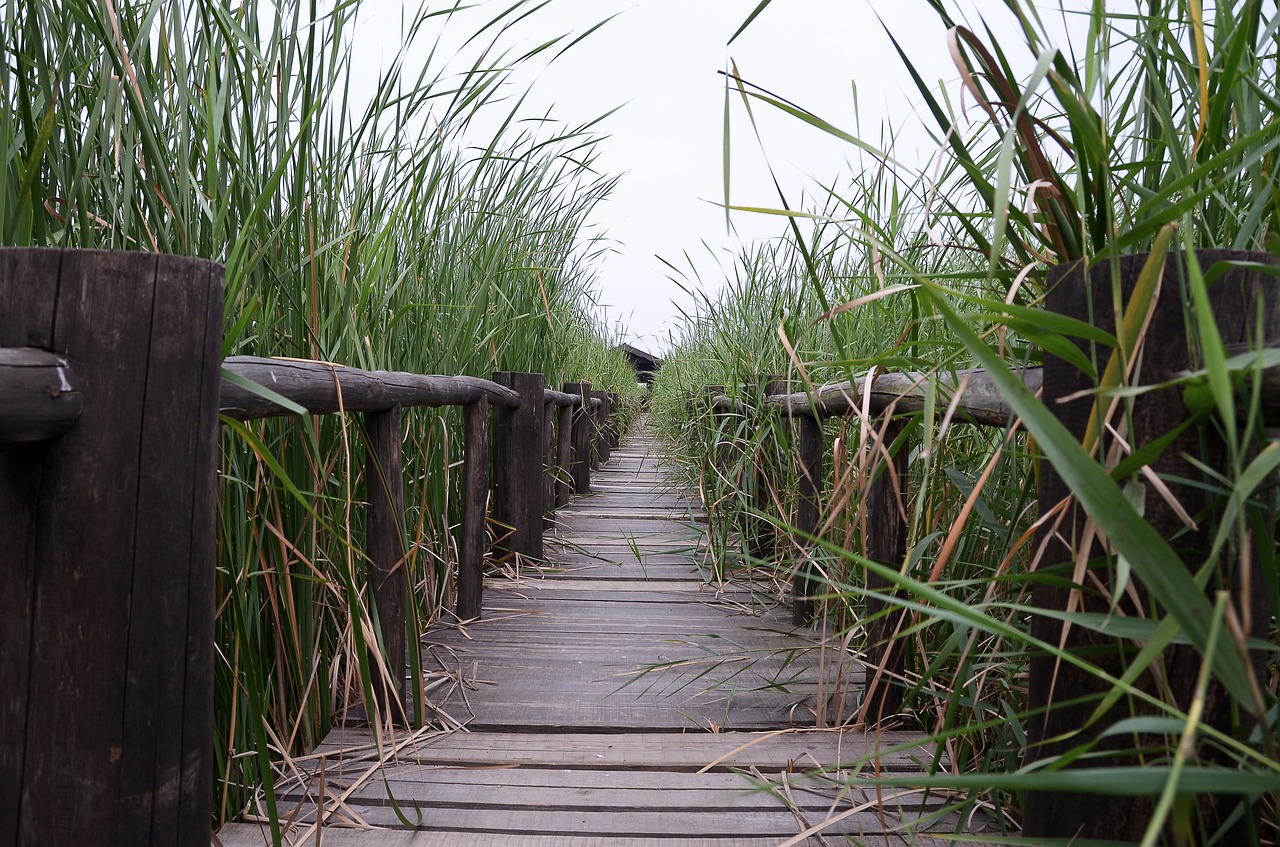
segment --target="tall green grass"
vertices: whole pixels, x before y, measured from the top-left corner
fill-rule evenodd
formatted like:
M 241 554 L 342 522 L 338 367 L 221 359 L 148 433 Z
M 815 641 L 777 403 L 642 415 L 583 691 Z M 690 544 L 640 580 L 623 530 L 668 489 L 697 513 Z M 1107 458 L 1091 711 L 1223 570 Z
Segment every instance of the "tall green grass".
M 990 808 L 1016 826 L 1025 792 L 1040 789 L 1148 794 L 1156 814 L 1142 844 L 1275 844 L 1278 793 L 1275 621 L 1258 690 L 1246 691 L 1239 656 L 1220 648 L 1229 639 L 1224 607 L 1191 582 L 1168 540 L 1153 537 L 1125 494 L 1131 477 L 1112 474 L 1060 428 L 1050 410 L 1018 388 L 1010 369 L 1065 349 L 1071 337 L 1039 314 L 1048 268 L 1073 259 L 1101 260 L 1139 250 L 1222 246 L 1264 250 L 1276 246 L 1277 45 L 1280 17 L 1263 4 L 1148 3 L 1129 13 L 1096 2 L 1082 12 L 1014 2 L 982 15 L 1006 15 L 1022 38 L 996 43 L 985 20 L 966 27 L 947 3 L 932 0 L 949 37 L 960 82 L 938 91 L 913 66 L 910 34 L 893 33 L 943 158 L 914 167 L 820 118 L 731 77 L 731 89 L 748 109 L 775 108 L 856 146 L 852 157 L 866 167 L 819 209 L 780 209 L 791 250 L 800 257 L 783 277 L 806 282 L 796 302 L 796 324 L 812 320 L 825 341 L 787 349 L 778 339 L 777 322 L 749 304 L 770 298 L 771 279 L 702 304 L 673 360 L 690 364 L 666 371 L 657 393 L 671 404 L 669 431 L 695 452 L 690 477 L 706 477 L 726 436 L 709 414 L 674 427 L 702 383 L 733 382 L 731 375 L 760 363 L 838 380 L 859 376 L 874 365 L 922 371 L 936 411 L 947 407 L 935 376 L 956 367 L 984 366 L 1003 382 L 1026 434 L 940 426 L 932 413 L 915 423 L 902 506 L 908 519 L 909 553 L 903 562 L 870 562 L 861 547 L 860 502 L 875 461 L 873 428 L 862 421 L 828 425 L 828 499 L 818 558 L 828 582 L 827 615 L 834 649 L 865 649 L 867 574 L 876 574 L 895 587 L 875 594 L 893 610 L 905 610 L 906 704 L 898 722 L 933 733 L 950 769 L 927 781 L 968 809 Z M 1099 593 L 1116 597 L 1132 579 L 1148 587 L 1147 618 L 1125 617 L 1113 640 L 1133 658 L 1123 677 L 1031 636 L 1033 586 L 1056 577 L 1036 571 L 1032 527 L 1040 466 L 1052 461 L 1116 547 Z M 1268 474 L 1275 452 L 1257 428 L 1256 402 L 1235 408 L 1232 369 L 1203 314 L 1190 328 L 1189 361 L 1204 367 L 1205 393 L 1220 422 L 1206 424 L 1206 438 L 1224 440 L 1228 463 L 1216 484 L 1229 505 L 1251 504 L 1221 524 L 1206 574 L 1253 548 L 1273 597 L 1280 582 L 1274 555 L 1276 492 Z M 1065 766 L 1102 749 L 1086 732 L 1057 757 L 1028 766 L 1026 669 L 1033 652 L 1079 664 L 1103 683 L 1095 704 L 1119 702 L 1158 723 L 1128 722 L 1098 706 L 1099 727 L 1116 736 L 1141 740 L 1147 767 L 1080 774 Z M 1224 734 L 1167 697 L 1135 689 L 1134 679 L 1174 643 L 1189 643 L 1235 705 L 1238 722 Z M 713 517 L 726 540 L 747 513 L 785 528 L 792 523 L 786 495 L 763 501 L 731 474 L 725 474 Z M 1229 834 L 1198 814 L 1195 797 L 1238 789 L 1263 808 L 1263 829 Z M 777 455 L 782 490 L 788 490 L 786 431 L 757 424 L 734 430 L 741 456 Z M 832 307 L 904 283 L 914 286 L 853 309 L 865 327 L 849 333 L 821 315 Z M 1044 19 L 1075 15 L 1079 40 L 1055 49 Z M 1210 277 L 1192 265 L 1183 281 L 1191 299 L 1202 299 Z M 766 565 L 784 568 L 795 560 L 784 535 Z M 1123 399 L 1141 389 L 1116 382 L 1106 389 Z M 1068 614 L 1073 627 L 1099 627 L 1087 614 Z M 805 214 L 818 221 L 814 236 L 798 224 Z M 890 192 L 876 178 L 888 168 L 895 178 Z M 1101 374 L 1108 349 L 1091 365 Z M 751 315 L 735 324 L 716 316 Z
M 631 396 L 635 380 L 592 302 L 592 266 L 599 244 L 579 237 L 592 208 L 615 184 L 593 166 L 600 136 L 589 126 L 568 126 L 522 111 L 520 92 L 509 91 L 507 68 L 565 46 L 553 42 L 526 54 L 503 54 L 492 45 L 529 10 L 513 3 L 474 25 L 475 64 L 446 72 L 437 34 L 461 7 L 426 8 L 407 19 L 403 48 L 370 95 L 353 89 L 352 46 L 369 3 L 263 2 L 34 0 L 5 6 L 1 19 L 0 212 L 4 243 L 173 252 L 217 259 L 227 268 L 224 353 L 286 356 L 424 373 L 489 375 L 494 370 L 543 371 L 551 384 L 578 377 Z M 327 415 L 224 428 L 219 479 L 216 742 L 218 822 L 252 809 L 279 818 L 271 783 L 279 763 L 317 743 L 349 705 L 369 698 L 379 672 L 366 661 L 370 625 L 360 544 L 363 448 L 356 418 Z M 415 594 L 415 634 L 449 602 L 458 510 L 459 416 L 457 410 L 410 411 L 406 438 L 407 566 Z

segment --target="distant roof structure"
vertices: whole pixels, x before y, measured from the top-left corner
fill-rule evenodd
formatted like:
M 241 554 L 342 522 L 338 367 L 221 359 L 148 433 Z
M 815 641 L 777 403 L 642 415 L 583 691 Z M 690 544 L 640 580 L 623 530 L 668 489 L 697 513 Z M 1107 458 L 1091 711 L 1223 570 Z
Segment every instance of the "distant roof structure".
M 631 365 L 636 372 L 638 381 L 651 384 L 654 374 L 662 367 L 662 359 L 628 344 L 623 343 L 617 346 L 627 357 Z

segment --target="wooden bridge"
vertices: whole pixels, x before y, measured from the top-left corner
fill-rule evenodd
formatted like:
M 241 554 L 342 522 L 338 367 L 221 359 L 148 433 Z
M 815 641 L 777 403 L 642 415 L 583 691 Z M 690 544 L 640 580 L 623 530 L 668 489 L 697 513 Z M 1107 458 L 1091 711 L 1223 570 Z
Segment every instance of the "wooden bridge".
M 422 641 L 429 699 L 436 713 L 428 731 L 337 728 L 283 789 L 281 817 L 292 821 L 291 841 L 335 845 L 768 845 L 810 843 L 804 833 L 845 834 L 866 845 L 943 843 L 926 836 L 897 835 L 903 822 L 937 811 L 943 799 L 858 786 L 857 775 L 920 773 L 934 751 L 907 734 L 815 729 L 849 716 L 859 668 L 824 666 L 810 636 L 795 631 L 774 600 L 744 585 L 710 586 L 698 571 L 700 530 L 691 504 L 670 491 L 659 464 L 657 444 L 641 425 L 594 477 L 592 494 L 563 509 L 546 537 L 548 565 L 489 581 L 482 621 L 437 625 Z M 225 847 L 270 844 L 267 824 L 226 825 L 218 835 Z M 955 816 L 941 815 L 931 829 L 954 832 Z

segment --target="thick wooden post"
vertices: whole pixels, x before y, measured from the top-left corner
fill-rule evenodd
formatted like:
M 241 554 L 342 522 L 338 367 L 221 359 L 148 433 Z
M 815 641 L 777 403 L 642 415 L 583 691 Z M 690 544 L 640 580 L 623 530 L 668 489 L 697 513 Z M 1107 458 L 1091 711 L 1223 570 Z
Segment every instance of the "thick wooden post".
M 558 406 L 558 420 L 556 428 L 556 466 L 555 507 L 559 509 L 569 504 L 574 488 L 574 482 L 572 474 L 573 462 L 573 431 L 574 409 L 571 405 Z
M 0 249 L 0 346 L 50 350 L 66 357 L 84 386 L 83 410 L 72 428 L 53 442 L 0 449 L 0 680 L 0 844 L 209 845 L 212 780 L 213 637 L 216 477 L 222 317 L 222 268 L 209 261 L 153 254 L 62 250 Z
M 1172 498 L 1199 521 L 1198 529 L 1188 529 L 1152 484 L 1146 484 L 1143 518 L 1163 537 L 1172 540 L 1191 572 L 1201 571 L 1216 529 L 1213 518 L 1227 494 L 1212 474 L 1226 469 L 1224 451 L 1210 426 L 1201 433 L 1192 428 L 1178 436 L 1149 465 L 1164 482 Z M 1124 698 L 1089 728 L 1081 730 L 1107 686 L 1095 676 L 1047 655 L 1031 657 L 1029 682 L 1028 759 L 1032 761 L 1061 754 L 1090 740 L 1120 718 L 1153 713 L 1139 698 Z M 1024 836 L 1139 841 L 1154 811 L 1151 798 L 1059 792 L 1026 792 Z M 1273 277 L 1247 269 L 1231 269 L 1207 289 L 1223 342 L 1259 344 L 1258 329 L 1266 340 L 1280 338 L 1280 286 Z M 1158 385 L 1191 365 L 1186 330 L 1193 307 L 1185 290 L 1182 254 L 1173 254 L 1166 264 L 1161 292 L 1144 335 L 1140 383 Z M 1078 266 L 1057 268 L 1050 275 L 1048 309 L 1115 332 L 1111 266 L 1104 262 L 1087 272 Z M 1241 618 L 1253 621 L 1252 637 L 1268 638 L 1270 588 L 1261 583 L 1262 568 L 1247 569 L 1246 563 L 1260 561 L 1260 553 L 1247 551 L 1225 557 L 1220 570 L 1209 577 L 1208 592 L 1227 591 Z M 1121 429 L 1134 452 L 1173 431 L 1187 417 L 1179 389 L 1165 389 L 1132 397 L 1132 410 Z M 1078 438 L 1086 432 L 1094 395 L 1063 403 L 1057 399 L 1096 388 L 1095 382 L 1069 363 L 1045 353 L 1044 402 Z M 1136 682 L 1158 697 L 1171 697 L 1179 710 L 1190 709 L 1202 657 L 1189 645 L 1172 644 L 1163 651 L 1159 683 L 1146 674 Z M 1052 571 L 1070 580 L 1087 516 L 1074 506 L 1056 528 L 1045 525 L 1038 542 L 1045 551 L 1036 571 Z M 1136 645 L 1077 626 L 1067 632 L 1065 647 L 1118 677 L 1136 653 Z M 1215 680 L 1204 702 L 1203 722 L 1231 735 L 1236 708 L 1247 713 L 1249 704 L 1238 706 Z M 1140 758 L 1124 752 L 1135 744 L 1132 734 L 1097 741 L 1095 752 L 1115 752 L 1087 760 L 1087 767 L 1137 766 Z M 1238 804 L 1238 797 L 1208 795 L 1197 801 L 1201 831 L 1213 833 Z M 1070 492 L 1055 470 L 1046 462 L 1041 469 L 1040 503 L 1042 515 L 1059 504 Z M 1066 611 L 1070 589 L 1056 582 L 1037 582 L 1033 591 L 1033 607 Z M 1127 302 L 1146 257 L 1133 255 L 1119 260 L 1120 302 Z M 1271 255 L 1204 250 L 1197 255 L 1203 269 L 1228 259 L 1277 264 Z M 1077 611 L 1110 613 L 1110 599 L 1085 580 Z M 1032 636 L 1056 645 L 1063 636 L 1062 621 L 1037 616 L 1031 626 Z M 1221 844 L 1254 843 L 1247 834 L 1253 815 L 1245 814 L 1222 838 Z M 1096 542 L 1088 554 L 1093 568 L 1115 567 L 1105 549 Z M 1220 758 L 1211 743 L 1194 752 L 1207 766 Z M 1106 455 L 1115 439 L 1104 431 L 1099 455 Z M 1114 585 L 1114 577 L 1104 569 L 1098 574 L 1104 585 Z M 1186 459 L 1192 455 L 1211 470 L 1207 473 Z M 1147 588 L 1135 580 L 1132 587 L 1145 599 Z M 1274 546 L 1275 537 L 1260 537 L 1254 543 Z M 1262 656 L 1254 654 L 1256 669 L 1262 666 Z
M 569 382 L 564 385 L 564 393 L 577 394 L 583 399 L 581 405 L 574 407 L 574 415 L 572 429 L 573 452 L 572 475 L 575 494 L 584 495 L 590 493 L 590 476 L 591 432 L 593 420 L 589 403 L 591 395 L 591 387 L 589 382 Z
M 752 514 L 745 516 L 749 554 L 753 559 L 763 562 L 772 559 L 776 548 L 776 533 L 773 527 L 764 517 Z M 747 398 L 747 407 L 753 423 L 748 428 L 748 433 L 763 433 L 769 424 L 766 416 L 772 413 L 763 410 L 763 397 L 785 392 L 785 381 L 779 376 L 759 376 L 757 381 L 755 394 Z M 748 472 L 751 476 L 748 490 L 751 495 L 751 506 L 762 516 L 774 506 L 770 491 L 771 483 L 769 463 L 765 456 L 758 453 Z
M 822 422 L 815 416 L 803 415 L 796 418 L 800 472 L 798 483 L 799 497 L 797 508 L 796 528 L 802 533 L 815 537 L 819 534 L 823 483 L 823 452 L 824 448 Z M 793 621 L 796 626 L 809 624 L 814 619 L 814 598 L 821 588 L 815 575 L 811 556 L 815 545 L 807 539 L 798 539 L 801 553 L 792 581 Z
M 495 518 L 504 528 L 504 535 L 497 548 L 508 555 L 517 554 L 528 559 L 539 560 L 543 557 L 542 506 L 543 406 L 544 378 L 543 374 L 496 372 L 493 381 L 519 392 L 521 405 L 513 410 L 504 410 L 496 415 L 493 453 L 495 501 Z
M 901 438 L 907 423 L 900 419 L 891 419 L 887 422 L 877 421 L 874 448 L 877 452 L 870 471 L 874 476 L 864 502 L 866 558 L 899 568 L 907 555 L 907 525 L 903 509 L 907 496 L 909 450 L 904 443 L 886 460 L 885 456 Z M 900 680 L 904 672 L 904 655 L 900 636 L 904 617 L 899 607 L 887 600 L 867 594 L 867 687 L 860 715 L 863 722 L 874 726 L 897 714 L 902 705 L 904 689 Z M 896 594 L 889 580 L 868 571 L 866 578 L 868 591 Z
M 403 527 L 404 499 L 402 447 L 403 431 L 402 408 L 397 404 L 386 411 L 365 413 L 364 417 L 365 429 L 368 440 L 366 454 L 366 553 L 369 559 L 369 580 L 372 590 L 372 601 L 388 671 L 392 675 L 391 686 L 375 684 L 375 694 L 384 719 L 388 718 L 401 725 L 407 725 L 406 690 L 406 628 L 405 613 L 409 584 L 405 562 Z
M 463 509 L 456 607 L 456 615 L 461 621 L 481 618 L 485 547 L 486 515 L 489 481 L 488 421 L 489 415 L 487 398 L 483 397 L 464 407 L 464 424 Z

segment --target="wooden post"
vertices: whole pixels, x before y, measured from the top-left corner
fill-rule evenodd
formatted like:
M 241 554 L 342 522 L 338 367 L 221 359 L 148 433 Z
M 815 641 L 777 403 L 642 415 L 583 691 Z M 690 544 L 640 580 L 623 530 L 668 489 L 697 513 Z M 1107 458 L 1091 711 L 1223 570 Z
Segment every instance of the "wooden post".
M 558 472 L 556 458 L 557 437 L 556 428 L 558 421 L 557 406 L 551 401 L 543 401 L 543 436 L 542 481 L 543 526 L 544 530 L 553 526 L 556 507 L 557 483 Z
M 574 409 L 571 405 L 558 406 L 558 420 L 556 428 L 556 463 L 557 473 L 555 491 L 555 507 L 559 509 L 569 504 L 574 488 L 574 482 L 572 474 L 573 464 L 573 431 Z
M 544 379 L 543 374 L 496 372 L 493 381 L 517 391 L 522 397 L 520 407 L 496 414 L 493 451 L 495 502 L 495 519 L 505 527 L 510 527 L 498 545 L 499 549 L 509 555 L 516 554 L 528 559 L 539 560 L 543 557 L 542 506 L 543 405 Z
M 752 558 L 762 562 L 772 559 L 776 548 L 776 532 L 765 518 L 753 514 L 745 516 L 745 526 L 747 530 L 749 554 Z M 779 376 L 759 376 L 755 396 L 749 397 L 746 407 L 753 418 L 747 433 L 761 433 L 768 424 L 767 415 L 772 414 L 763 409 L 763 397 L 785 392 L 785 381 Z M 751 477 L 749 490 L 753 509 L 762 514 L 767 513 L 773 505 L 770 489 L 771 481 L 768 464 L 764 456 L 758 454 L 755 461 L 749 463 Z
M 797 418 L 798 456 L 800 468 L 796 529 L 813 537 L 819 534 L 823 483 L 823 452 L 824 448 L 822 423 L 816 415 L 802 415 Z M 801 553 L 792 581 L 793 625 L 808 625 L 814 619 L 814 599 L 820 587 L 815 576 L 811 556 L 815 545 L 807 539 L 798 539 Z
M 464 424 L 463 511 L 461 535 L 461 546 L 457 587 L 456 614 L 460 621 L 481 618 L 485 548 L 486 510 L 489 477 L 488 420 L 488 402 L 484 396 L 464 407 Z
M 0 257 L 0 347 L 34 347 L 64 355 L 83 383 L 84 405 L 77 423 L 55 441 L 0 450 L 0 665 L 0 844 L 209 845 L 211 812 L 216 473 L 222 324 L 222 267 L 205 260 L 133 252 L 3 249 Z
M 406 671 L 406 632 L 405 611 L 409 585 L 406 568 L 403 529 L 404 499 L 402 447 L 403 433 L 403 416 L 401 407 L 396 405 L 385 411 L 364 413 L 364 421 L 367 441 L 365 475 L 366 487 L 366 553 L 369 559 L 369 580 L 372 590 L 372 605 L 393 687 L 376 683 L 374 692 L 383 717 L 407 726 Z
M 1143 516 L 1162 537 L 1171 539 L 1192 573 L 1202 568 L 1216 528 L 1212 516 L 1227 493 L 1209 494 L 1221 487 L 1211 471 L 1226 469 L 1224 452 L 1210 426 L 1201 433 L 1192 428 L 1178 436 L 1150 465 L 1168 487 L 1170 496 L 1200 521 L 1198 530 L 1187 529 L 1153 485 L 1146 484 Z M 1034 655 L 1029 670 L 1028 762 L 1058 755 L 1092 739 L 1122 717 L 1152 714 L 1152 708 L 1137 698 L 1123 698 L 1100 719 L 1081 732 L 1107 685 L 1091 674 L 1047 655 Z M 1024 836 L 1138 841 L 1152 818 L 1152 798 L 1030 791 L 1025 797 Z M 1260 328 L 1264 339 L 1280 339 L 1280 286 L 1273 277 L 1248 269 L 1232 269 L 1214 282 L 1208 291 L 1218 329 L 1225 343 L 1260 342 L 1252 336 Z M 1186 328 L 1193 308 L 1185 291 L 1182 254 L 1171 254 L 1166 265 L 1161 293 L 1144 336 L 1140 381 L 1144 385 L 1160 384 L 1190 366 Z M 1060 267 L 1050 273 L 1047 309 L 1115 331 L 1111 265 L 1103 262 L 1087 272 L 1078 266 Z M 1254 621 L 1251 636 L 1267 639 L 1270 619 L 1269 588 L 1261 583 L 1262 568 L 1254 566 L 1251 580 L 1242 563 L 1260 560 L 1260 551 L 1224 557 L 1223 567 L 1209 578 L 1207 592 L 1226 591 L 1242 619 Z M 1095 383 L 1069 363 L 1045 353 L 1044 402 L 1077 437 L 1083 437 L 1093 404 L 1092 394 L 1068 403 L 1057 399 L 1096 388 Z M 1134 452 L 1169 433 L 1187 417 L 1178 388 L 1147 392 L 1132 398 L 1133 408 L 1122 429 Z M 1172 644 L 1163 651 L 1160 683 L 1145 675 L 1136 682 L 1157 697 L 1171 697 L 1180 710 L 1190 709 L 1202 660 L 1192 646 Z M 1063 542 L 1080 538 L 1087 515 L 1073 506 L 1056 529 L 1046 526 L 1037 542 L 1045 551 L 1036 571 L 1055 572 L 1069 580 L 1079 551 Z M 1119 677 L 1138 646 L 1076 626 L 1068 631 L 1065 647 Z M 1203 722 L 1231 735 L 1234 709 L 1247 712 L 1250 704 L 1236 705 L 1219 683 L 1212 681 L 1204 702 Z M 1096 753 L 1115 752 L 1087 760 L 1087 767 L 1137 766 L 1131 734 L 1097 741 Z M 1197 802 L 1203 832 L 1214 832 L 1239 803 L 1236 797 L 1207 795 Z M 1067 486 L 1047 462 L 1041 467 L 1040 502 L 1042 515 L 1069 495 Z M 1032 606 L 1052 610 L 1067 610 L 1069 590 L 1058 583 L 1036 582 Z M 1127 303 L 1146 256 L 1130 256 L 1119 259 L 1120 300 Z M 1196 255 L 1203 270 L 1227 259 L 1278 264 L 1271 255 L 1203 250 Z M 1034 637 L 1057 645 L 1064 634 L 1061 620 L 1037 616 L 1030 627 Z M 1110 600 L 1086 582 L 1076 611 L 1109 613 Z M 1222 836 L 1222 844 L 1249 844 L 1250 815 L 1246 814 Z M 1226 763 L 1213 745 L 1204 745 L 1194 754 L 1206 764 Z M 1108 567 L 1108 552 L 1096 542 L 1089 555 L 1096 567 Z M 1104 432 L 1100 455 L 1107 455 L 1114 437 Z M 1183 457 L 1194 456 L 1212 470 L 1207 474 Z M 1147 588 L 1135 580 L 1132 586 L 1146 602 Z M 1273 536 L 1254 539 L 1257 544 L 1274 545 Z M 1255 671 L 1262 669 L 1262 657 L 1254 652 Z M 1100 573 L 1104 585 L 1113 581 L 1107 572 Z
M 621 430 L 616 412 L 619 408 L 621 403 L 621 395 L 616 392 L 609 392 L 608 397 L 610 405 L 610 421 L 608 429 L 609 445 L 611 449 L 616 449 L 620 446 L 621 434 Z
M 592 471 L 598 470 L 601 462 L 601 434 L 603 422 L 603 405 L 598 402 L 602 392 L 593 389 L 584 399 L 588 403 L 589 415 L 589 434 L 588 455 L 589 466 Z
M 904 443 L 885 461 L 885 455 L 899 442 L 907 424 L 901 418 L 877 422 L 874 449 L 878 452 L 871 471 L 874 476 L 864 502 L 866 558 L 898 568 L 905 561 L 907 550 L 907 527 L 903 506 L 907 498 L 909 451 Z M 867 687 L 860 715 L 862 722 L 877 725 L 899 713 L 902 704 L 904 689 L 900 681 L 905 669 L 900 632 L 904 616 L 893 603 L 868 594 L 866 612 L 870 622 L 867 627 Z M 867 571 L 867 590 L 883 593 L 894 593 L 891 581 Z
M 609 434 L 612 412 L 610 396 L 608 392 L 601 390 L 593 391 L 593 396 L 601 402 L 597 409 L 597 423 L 594 442 L 595 467 L 608 462 L 611 456 L 611 438 Z
M 573 450 L 572 475 L 575 494 L 584 495 L 590 493 L 590 462 L 592 417 L 589 402 L 591 395 L 591 387 L 589 382 L 569 382 L 564 385 L 564 393 L 577 394 L 582 398 L 582 404 L 574 408 L 574 415 L 572 429 Z

